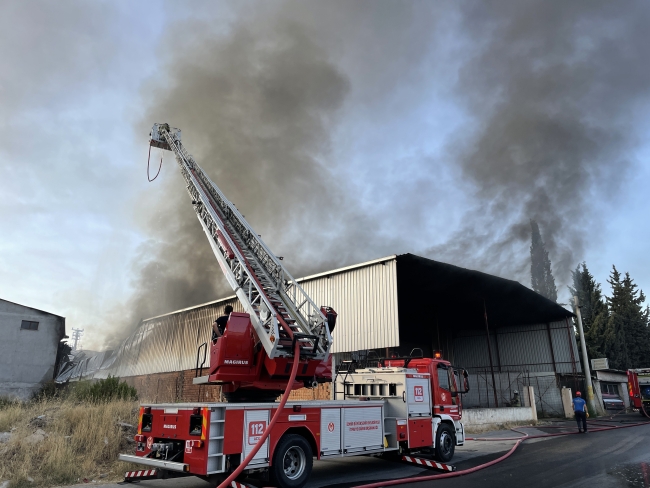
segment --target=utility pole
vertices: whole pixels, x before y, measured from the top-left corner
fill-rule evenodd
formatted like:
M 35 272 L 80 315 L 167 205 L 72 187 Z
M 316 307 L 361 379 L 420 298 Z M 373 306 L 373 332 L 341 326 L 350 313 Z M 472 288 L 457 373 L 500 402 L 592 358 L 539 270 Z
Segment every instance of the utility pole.
M 488 352 L 492 382 L 493 382 L 493 389 L 495 405 L 498 409 L 498 400 L 494 372 L 492 357 L 492 353 L 491 348 L 489 331 L 488 320 L 485 302 L 485 299 L 483 299 L 484 311 L 484 316 L 486 331 L 486 335 Z
M 587 403 L 588 407 L 592 412 L 596 413 L 594 401 L 593 387 L 592 385 L 590 367 L 588 358 L 584 333 L 579 303 L 578 296 L 574 296 L 575 309 L 577 317 L 577 322 L 578 328 L 585 371 L 585 381 L 587 389 Z
M 79 340 L 83 334 L 84 330 L 82 329 L 77 329 L 73 328 L 72 331 L 72 340 L 74 341 L 73 350 L 77 350 L 77 346 Z

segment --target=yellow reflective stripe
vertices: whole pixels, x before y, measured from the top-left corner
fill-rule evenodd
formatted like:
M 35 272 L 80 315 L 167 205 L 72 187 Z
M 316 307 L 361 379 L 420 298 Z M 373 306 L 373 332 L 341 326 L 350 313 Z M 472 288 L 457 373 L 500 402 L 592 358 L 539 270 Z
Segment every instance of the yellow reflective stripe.
M 201 439 L 204 440 L 206 439 L 207 426 L 208 408 L 203 408 L 202 423 Z

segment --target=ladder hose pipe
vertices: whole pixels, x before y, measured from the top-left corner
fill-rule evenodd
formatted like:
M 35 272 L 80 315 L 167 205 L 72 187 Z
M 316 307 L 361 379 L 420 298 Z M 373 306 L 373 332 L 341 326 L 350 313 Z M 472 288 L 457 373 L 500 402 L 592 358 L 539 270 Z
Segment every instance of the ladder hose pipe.
M 270 434 L 272 428 L 276 422 L 284 407 L 292 390 L 291 385 L 294 384 L 297 373 L 300 360 L 300 344 L 296 342 L 294 350 L 294 360 L 289 381 L 276 411 L 260 439 L 255 445 L 251 451 L 235 470 L 217 487 L 220 488 L 225 488 L 240 475 L 263 445 Z
M 567 435 L 578 434 L 578 432 L 572 432 L 534 435 L 530 435 L 522 431 L 511 429 L 515 432 L 523 434 L 521 437 L 493 438 L 466 438 L 466 440 L 500 441 L 507 440 L 518 440 L 510 450 L 498 458 L 486 463 L 467 469 L 448 473 L 424 476 L 395 479 L 368 484 L 354 486 L 353 488 L 379 488 L 396 485 L 456 477 L 473 473 L 494 465 L 499 463 L 510 457 L 523 442 L 527 440 L 539 438 L 563 436 Z M 590 430 L 590 432 L 598 432 L 625 428 L 646 425 L 650 425 L 650 422 L 642 422 L 638 423 L 599 428 Z
M 147 177 L 149 182 L 153 182 L 159 175 L 161 170 L 163 159 L 161 155 L 161 160 L 159 168 L 157 173 L 152 179 L 150 176 L 150 163 L 151 145 L 149 145 L 148 159 L 147 166 Z

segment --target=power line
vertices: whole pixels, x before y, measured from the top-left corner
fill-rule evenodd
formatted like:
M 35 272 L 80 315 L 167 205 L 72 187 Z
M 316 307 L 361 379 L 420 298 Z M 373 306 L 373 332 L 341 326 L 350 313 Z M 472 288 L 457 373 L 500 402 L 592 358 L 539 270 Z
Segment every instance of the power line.
M 72 350 L 77 350 L 78 342 L 84 332 L 84 329 L 77 329 L 73 328 L 72 331 L 72 339 L 74 342 L 74 346 L 73 344 Z

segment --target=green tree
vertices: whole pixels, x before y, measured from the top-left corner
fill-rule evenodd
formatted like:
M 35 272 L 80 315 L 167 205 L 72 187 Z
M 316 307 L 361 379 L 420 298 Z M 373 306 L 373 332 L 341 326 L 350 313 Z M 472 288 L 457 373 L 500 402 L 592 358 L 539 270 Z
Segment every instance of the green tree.
M 530 223 L 531 227 L 531 245 L 530 249 L 531 259 L 531 282 L 533 290 L 551 300 L 557 302 L 557 290 L 551 268 L 551 263 L 542 238 L 537 222 L 531 219 Z
M 628 272 L 623 276 L 613 265 L 608 282 L 611 286 L 612 290 L 611 296 L 606 298 L 609 312 L 609 317 L 604 328 L 603 341 L 604 351 L 609 359 L 610 368 L 618 369 L 645 367 L 650 361 L 650 334 L 648 326 L 649 318 L 648 306 L 644 307 L 645 295 L 633 281 Z
M 605 356 L 604 349 L 604 335 L 605 325 L 609 317 L 607 307 L 601 290 L 601 286 L 592 275 L 583 261 L 572 273 L 573 286 L 568 286 L 572 296 L 578 296 L 580 307 L 588 355 L 591 359 Z

